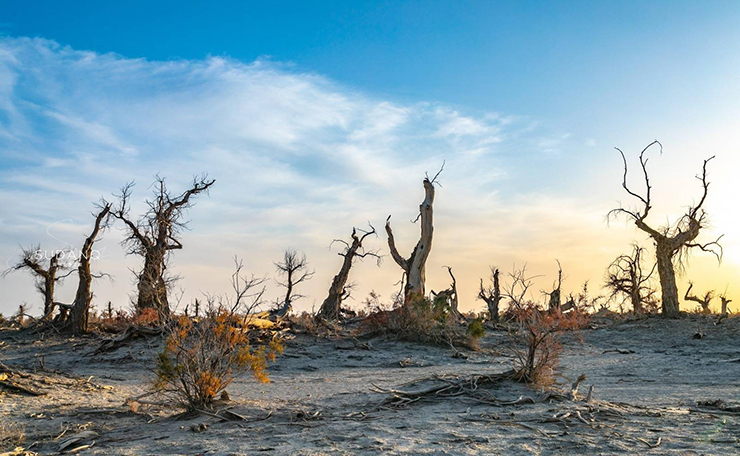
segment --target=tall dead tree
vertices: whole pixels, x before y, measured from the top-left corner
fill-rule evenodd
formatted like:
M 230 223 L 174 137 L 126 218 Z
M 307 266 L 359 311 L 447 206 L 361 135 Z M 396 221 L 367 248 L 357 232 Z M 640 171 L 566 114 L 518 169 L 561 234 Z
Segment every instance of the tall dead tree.
M 36 283 L 36 289 L 44 296 L 44 310 L 42 320 L 46 320 L 51 317 L 57 305 L 54 299 L 55 287 L 60 282 L 71 274 L 72 270 L 63 275 L 59 275 L 60 272 L 68 269 L 66 265 L 60 264 L 60 260 L 64 255 L 65 251 L 57 251 L 47 259 L 46 252 L 41 250 L 40 246 L 29 248 L 21 248 L 21 258 L 19 262 L 4 272 L 3 277 L 14 271 L 27 269 L 34 275 Z M 48 266 L 43 265 L 48 261 Z
M 74 334 L 81 334 L 86 332 L 88 327 L 88 317 L 92 296 L 91 287 L 93 279 L 99 277 L 91 273 L 91 259 L 93 259 L 93 246 L 99 234 L 108 227 L 109 218 L 112 204 L 104 201 L 99 207 L 99 211 L 96 215 L 92 232 L 85 240 L 79 256 L 77 269 L 79 279 L 78 286 L 74 302 L 69 316 L 68 325 L 68 330 Z M 109 302 L 109 316 L 112 316 L 112 310 Z
M 684 261 L 691 249 L 696 248 L 713 253 L 721 263 L 722 249 L 719 243 L 721 236 L 715 241 L 703 244 L 694 242 L 707 223 L 707 216 L 703 206 L 708 193 L 707 165 L 715 156 L 704 160 L 701 175 L 696 176 L 702 185 L 703 193 L 698 203 L 690 207 L 684 215 L 674 224 L 659 228 L 651 227 L 646 220 L 652 207 L 651 192 L 652 188 L 648 177 L 646 152 L 654 145 L 659 145 L 662 153 L 662 146 L 656 139 L 641 151 L 639 158 L 646 187 L 644 195 L 630 189 L 627 183 L 628 168 L 625 154 L 617 147 L 623 159 L 624 169 L 622 186 L 627 193 L 639 201 L 643 207 L 635 209 L 626 209 L 621 206 L 609 212 L 609 217 L 624 214 L 634 221 L 636 227 L 648 234 L 654 241 L 656 249 L 657 268 L 661 286 L 663 315 L 673 318 L 680 316 L 678 292 L 676 281 L 676 268 L 681 270 Z
M 607 274 L 605 286 L 611 291 L 611 299 L 620 295 L 629 299 L 634 313 L 641 313 L 645 311 L 645 304 L 650 304 L 655 302 L 655 291 L 650 284 L 651 278 L 655 271 L 657 264 L 653 265 L 649 272 L 645 273 L 643 263 L 644 249 L 634 243 L 632 253 L 629 255 L 625 254 L 618 257 L 611 263 L 607 269 Z
M 349 273 L 355 259 L 362 259 L 369 256 L 376 258 L 379 265 L 381 258 L 376 250 L 370 251 L 366 251 L 363 246 L 364 240 L 369 236 L 376 235 L 376 229 L 370 224 L 370 230 L 365 230 L 353 228 L 351 236 L 351 243 L 340 239 L 335 239 L 332 243 L 339 243 L 345 246 L 342 252 L 337 254 L 343 258 L 340 270 L 334 277 L 330 286 L 328 296 L 324 301 L 318 313 L 318 316 L 329 320 L 335 320 L 340 318 L 342 310 L 342 302 L 349 296 L 349 292 L 347 283 L 349 279 Z
M 144 260 L 143 268 L 136 273 L 138 294 L 136 304 L 137 311 L 152 307 L 164 316 L 169 315 L 168 289 L 174 278 L 166 273 L 170 251 L 184 248 L 178 236 L 187 225 L 187 221 L 183 220 L 184 212 L 194 204 L 192 198 L 209 190 L 215 181 L 204 176 L 194 178 L 189 189 L 174 197 L 166 187 L 164 178 L 156 176 L 153 190 L 154 198 L 146 201 L 149 209 L 135 222 L 129 215 L 129 203 L 133 182 L 124 186 L 119 197 L 119 204 L 112 212 L 113 216 L 122 221 L 128 230 L 128 234 L 123 243 L 129 254 L 140 255 Z
M 388 216 L 385 227 L 388 238 L 389 249 L 392 257 L 405 273 L 406 283 L 404 291 L 404 303 L 406 304 L 425 296 L 425 266 L 431 250 L 433 235 L 433 205 L 435 194 L 435 186 L 436 180 L 444 168 L 444 163 L 438 173 L 431 180 L 427 175 L 423 181 L 425 196 L 419 208 L 419 214 L 414 222 L 421 220 L 421 236 L 410 256 L 406 258 L 402 257 L 396 247 L 390 223 L 391 215 Z
M 295 292 L 295 287 L 306 281 L 311 279 L 314 275 L 314 271 L 308 271 L 308 264 L 305 253 L 290 249 L 286 249 L 283 254 L 283 261 L 275 263 L 278 274 L 284 277 L 284 281 L 275 280 L 277 284 L 286 289 L 286 294 L 282 302 L 277 302 L 275 308 L 271 313 L 272 316 L 283 318 L 292 310 L 293 303 L 306 296 Z
M 494 267 L 490 267 L 491 273 L 491 284 L 486 288 L 484 288 L 483 278 L 480 279 L 480 287 L 478 295 L 478 298 L 482 300 L 486 303 L 490 320 L 496 323 L 499 321 L 499 308 L 502 297 L 500 290 L 499 269 Z
M 694 295 L 691 295 L 691 291 L 693 288 L 693 282 L 689 281 L 689 285 L 684 296 L 685 300 L 694 302 L 698 303 L 701 307 L 702 313 L 707 314 L 711 313 L 710 305 L 715 296 L 714 290 L 710 290 L 706 292 L 704 296 L 700 298 Z

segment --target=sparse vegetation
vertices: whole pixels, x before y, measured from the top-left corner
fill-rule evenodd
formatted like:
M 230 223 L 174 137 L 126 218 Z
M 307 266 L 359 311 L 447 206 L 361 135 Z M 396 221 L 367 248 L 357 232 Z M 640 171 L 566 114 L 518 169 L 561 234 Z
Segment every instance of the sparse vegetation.
M 266 344 L 254 346 L 250 337 L 250 315 L 261 303 L 265 288 L 259 289 L 263 280 L 241 276 L 242 263 L 236 260 L 236 271 L 232 276 L 233 298 L 213 297 L 209 299 L 210 305 L 205 317 L 196 321 L 184 315 L 173 321 L 167 328 L 164 348 L 158 357 L 153 387 L 156 392 L 169 396 L 188 410 L 200 410 L 210 408 L 216 399 L 229 385 L 237 374 L 250 371 L 256 380 L 262 382 L 269 381 L 266 371 L 267 363 L 283 352 L 283 345 L 279 338 L 274 337 Z

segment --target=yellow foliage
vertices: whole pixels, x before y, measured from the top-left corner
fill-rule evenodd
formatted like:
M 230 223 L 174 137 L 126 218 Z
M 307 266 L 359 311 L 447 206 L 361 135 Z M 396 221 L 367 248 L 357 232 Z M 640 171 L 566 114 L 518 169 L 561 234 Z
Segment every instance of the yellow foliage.
M 275 339 L 265 346 L 252 347 L 249 338 L 249 328 L 245 328 L 242 319 L 233 313 L 222 311 L 211 317 L 203 319 L 196 323 L 184 316 L 178 318 L 174 327 L 170 330 L 163 350 L 159 356 L 156 375 L 153 386 L 156 391 L 167 393 L 175 397 L 181 404 L 190 409 L 208 407 L 212 402 L 233 380 L 235 376 L 242 372 L 251 371 L 255 379 L 260 382 L 270 382 L 266 371 L 268 363 L 274 361 L 278 355 L 283 353 L 284 348 L 281 342 Z

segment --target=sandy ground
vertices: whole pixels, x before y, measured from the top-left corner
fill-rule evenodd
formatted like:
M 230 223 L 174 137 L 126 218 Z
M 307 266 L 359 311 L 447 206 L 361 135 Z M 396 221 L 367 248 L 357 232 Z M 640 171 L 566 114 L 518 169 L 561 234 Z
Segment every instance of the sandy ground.
M 453 358 L 451 350 L 378 339 L 370 341 L 371 349 L 357 348 L 351 340 L 318 340 L 302 334 L 288 343 L 285 356 L 270 368 L 271 384 L 256 384 L 248 375 L 238 379 L 229 389 L 233 410 L 255 421 L 222 422 L 208 415 L 186 420 L 173 417 L 173 411 L 144 405 L 134 412 L 124 404 L 125 399 L 144 393 L 157 344 L 141 340 L 105 355 L 91 355 L 100 342 L 97 338 L 65 339 L 47 336 L 43 341 L 11 331 L 0 332 L 0 357 L 6 365 L 32 373 L 38 387 L 49 394 L 37 397 L 0 393 L 0 423 L 15 423 L 26 429 L 23 447 L 39 454 L 55 454 L 61 440 L 84 430 L 97 432 L 93 446 L 77 454 L 157 455 L 350 454 L 676 454 L 740 454 L 740 409 L 731 410 L 740 404 L 740 318 L 729 319 L 716 326 L 712 317 L 688 316 L 676 321 L 655 318 L 627 321 L 594 321 L 594 328 L 582 331 L 583 343 L 574 335 L 566 336 L 562 366 L 563 384 L 584 373 L 588 378 L 580 391 L 594 385 L 593 403 L 559 401 L 514 405 L 493 405 L 462 396 L 419 401 L 399 409 L 377 408 L 388 395 L 371 391 L 372 384 L 391 388 L 418 379 L 446 373 L 460 375 L 504 372 L 511 366 L 504 333 L 489 330 L 479 352 L 470 352 L 467 359 Z M 541 392 L 507 381 L 490 389 L 490 395 L 501 401 L 538 397 Z M 725 407 L 697 402 L 722 399 Z M 208 426 L 199 432 L 192 430 L 203 422 Z M 691 339 L 698 330 L 704 338 Z

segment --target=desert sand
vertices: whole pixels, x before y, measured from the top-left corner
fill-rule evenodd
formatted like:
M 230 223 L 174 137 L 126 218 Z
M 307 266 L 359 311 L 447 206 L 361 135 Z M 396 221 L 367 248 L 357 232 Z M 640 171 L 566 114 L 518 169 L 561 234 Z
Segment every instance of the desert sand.
M 299 333 L 286 344 L 285 354 L 269 367 L 270 383 L 261 385 L 245 374 L 228 387 L 229 401 L 223 404 L 245 420 L 226 421 L 204 414 L 193 417 L 179 417 L 177 408 L 147 403 L 158 401 L 154 395 L 132 402 L 147 391 L 154 357 L 161 344 L 157 339 L 138 340 L 109 353 L 93 355 L 101 340 L 98 336 L 70 339 L 48 334 L 41 336 L 10 330 L 0 331 L 0 358 L 8 367 L 28 374 L 26 380 L 45 396 L 0 392 L 0 419 L 6 431 L 23 429 L 23 441 L 5 443 L 4 452 L 22 446 L 23 454 L 55 454 L 68 437 L 81 436 L 69 449 L 85 445 L 77 454 L 123 455 L 384 454 L 683 454 L 740 454 L 740 318 L 729 318 L 716 325 L 716 317 L 689 315 L 675 321 L 658 317 L 594 319 L 588 329 L 565 335 L 558 388 L 568 395 L 572 380 L 585 373 L 578 400 L 541 400 L 544 391 L 507 381 L 485 389 L 486 401 L 466 396 L 424 398 L 400 408 L 387 404 L 388 395 L 374 389 L 423 389 L 425 382 L 410 386 L 413 381 L 439 375 L 495 374 L 512 368 L 507 333 L 490 329 L 482 340 L 481 349 L 453 357 L 453 350 L 378 338 L 360 342 L 350 338 L 326 339 Z M 594 385 L 590 403 L 584 400 L 590 385 Z

